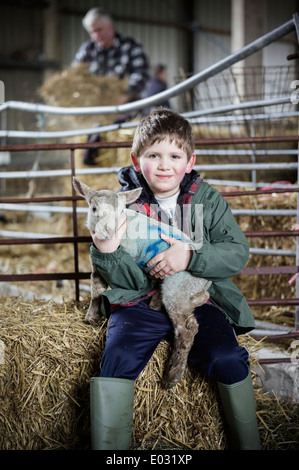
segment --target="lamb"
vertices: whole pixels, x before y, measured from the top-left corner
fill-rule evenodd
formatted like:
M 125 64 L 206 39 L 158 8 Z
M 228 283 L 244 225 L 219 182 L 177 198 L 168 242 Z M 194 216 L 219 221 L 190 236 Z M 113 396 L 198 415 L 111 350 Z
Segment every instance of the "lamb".
M 141 188 L 118 193 L 108 190 L 96 191 L 73 177 L 73 185 L 76 191 L 87 201 L 89 208 L 86 223 L 88 229 L 96 232 L 98 239 L 112 239 L 118 228 L 118 221 L 124 211 L 129 224 L 121 241 L 122 247 L 128 252 L 143 271 L 148 272 L 147 263 L 152 257 L 168 248 L 169 244 L 160 238 L 162 232 L 192 245 L 191 239 L 184 233 L 178 229 L 150 218 L 141 213 L 126 207 L 137 200 L 141 192 Z M 193 276 L 185 270 L 166 277 L 161 283 L 161 299 L 154 295 L 150 307 L 159 310 L 161 300 L 174 328 L 174 343 L 170 361 L 164 382 L 165 388 L 170 388 L 176 385 L 183 375 L 187 363 L 188 355 L 198 329 L 198 325 L 193 313 L 194 308 L 203 304 L 209 299 L 208 289 L 212 283 L 202 278 Z M 91 263 L 91 300 L 85 319 L 86 323 L 93 323 L 99 320 L 101 294 L 106 291 L 108 286 L 95 266 Z

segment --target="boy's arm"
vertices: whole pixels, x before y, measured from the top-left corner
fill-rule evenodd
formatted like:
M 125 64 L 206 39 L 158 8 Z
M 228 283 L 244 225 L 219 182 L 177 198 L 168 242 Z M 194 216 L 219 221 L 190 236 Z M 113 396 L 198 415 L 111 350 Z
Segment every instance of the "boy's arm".
M 228 204 L 222 196 L 215 190 L 212 198 L 208 201 L 204 203 L 204 211 L 206 211 L 206 215 L 203 220 L 203 243 L 201 248 L 194 250 L 188 269 L 191 273 L 208 279 L 227 278 L 239 272 L 247 262 L 249 257 L 249 244 L 233 215 Z
M 101 252 L 93 245 L 91 245 L 90 250 L 91 259 L 92 263 L 96 265 L 103 278 L 112 289 L 118 288 L 127 290 L 136 291 L 136 294 L 141 293 L 152 288 L 152 284 L 150 280 L 133 259 L 120 245 L 116 251 L 105 253 Z

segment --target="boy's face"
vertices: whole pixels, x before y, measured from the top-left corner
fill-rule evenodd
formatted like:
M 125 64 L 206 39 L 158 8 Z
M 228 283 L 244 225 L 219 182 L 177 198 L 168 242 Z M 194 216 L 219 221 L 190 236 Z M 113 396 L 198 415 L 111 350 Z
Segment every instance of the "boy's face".
M 136 171 L 142 173 L 154 195 L 158 197 L 169 197 L 175 194 L 179 191 L 181 182 L 185 174 L 191 172 L 195 162 L 195 154 L 188 160 L 186 152 L 177 146 L 175 141 L 170 142 L 167 138 L 163 140 L 155 143 L 151 146 L 145 149 L 141 156 L 138 158 L 131 153 L 131 157 L 133 165 Z

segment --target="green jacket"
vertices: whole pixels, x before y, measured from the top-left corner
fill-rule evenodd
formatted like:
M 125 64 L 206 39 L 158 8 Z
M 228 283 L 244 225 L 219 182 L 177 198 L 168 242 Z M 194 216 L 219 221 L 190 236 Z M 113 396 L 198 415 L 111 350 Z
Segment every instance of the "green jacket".
M 241 334 L 253 329 L 255 325 L 252 313 L 243 295 L 229 277 L 238 273 L 244 266 L 248 260 L 249 254 L 249 243 L 237 223 L 226 201 L 218 191 L 205 182 L 200 182 L 191 201 L 190 207 L 191 215 L 191 228 L 194 232 L 196 216 L 196 204 L 203 204 L 203 242 L 200 248 L 193 250 L 193 255 L 187 270 L 193 275 L 213 281 L 209 289 L 211 301 L 223 310 L 229 322 L 234 325 L 237 334 Z M 127 303 L 144 296 L 154 289 L 154 283 L 141 269 L 125 251 L 121 245 L 114 253 L 101 253 L 91 244 L 91 260 L 97 267 L 111 289 L 102 294 L 102 314 L 106 316 L 110 315 L 110 306 L 114 304 Z

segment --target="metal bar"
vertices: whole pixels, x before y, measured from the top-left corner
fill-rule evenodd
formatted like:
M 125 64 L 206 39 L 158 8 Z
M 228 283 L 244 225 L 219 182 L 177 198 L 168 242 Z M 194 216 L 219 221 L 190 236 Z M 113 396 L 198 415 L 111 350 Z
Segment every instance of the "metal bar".
M 88 148 L 92 149 L 105 148 L 131 148 L 132 144 L 132 141 L 124 141 L 120 142 L 109 142 L 87 143 L 75 143 L 43 144 L 38 144 L 6 145 L 0 146 L 1 151 L 8 151 L 12 152 L 17 151 L 57 150 L 84 149 Z M 195 146 L 235 144 L 239 145 L 255 143 L 274 143 L 297 142 L 299 141 L 299 135 L 291 135 L 289 136 L 261 136 L 257 137 L 219 138 L 214 138 L 196 139 L 194 142 Z
M 281 256 L 296 257 L 296 251 L 290 250 L 271 249 L 255 248 L 250 248 L 250 254 L 264 255 L 277 256 Z
M 299 266 L 262 266 L 258 267 L 247 267 L 242 269 L 237 275 L 255 275 L 274 274 L 291 274 L 298 273 L 299 271 Z
M 191 124 L 208 123 L 210 118 L 199 117 L 199 116 L 212 115 L 213 123 L 225 121 L 225 122 L 251 119 L 251 116 L 222 116 L 218 117 L 214 114 L 233 112 L 231 111 L 238 111 L 241 109 L 249 109 L 259 107 L 273 106 L 279 104 L 290 103 L 290 97 L 285 97 L 285 98 L 265 100 L 254 101 L 233 105 L 195 111 L 192 114 L 198 117 L 189 118 L 187 113 L 182 113 L 190 122 Z M 26 131 L 0 131 L 0 137 L 9 138 L 7 137 L 20 138 L 61 138 L 82 135 L 88 135 L 96 133 L 103 133 L 115 130 L 133 128 L 138 125 L 138 121 L 119 124 L 113 124 L 85 129 L 62 131 L 48 131 L 44 132 Z M 285 113 L 283 114 L 277 113 L 272 114 L 258 115 L 253 115 L 254 119 L 274 119 L 288 117 L 294 117 L 298 115 L 298 113 Z
M 266 358 L 264 359 L 259 359 L 258 362 L 260 364 L 270 364 L 285 363 L 289 363 L 291 362 L 291 358 Z
M 266 338 L 267 341 L 278 340 L 282 339 L 295 338 L 299 337 L 299 331 L 296 332 L 283 334 L 265 335 L 266 336 L 259 335 L 255 335 L 255 339 L 259 339 Z
M 291 231 L 244 231 L 244 235 L 247 237 L 273 237 L 280 236 L 284 237 L 293 236 L 299 236 L 299 230 L 295 230 Z
M 76 198 L 74 197 L 72 202 L 72 206 L 73 230 L 74 240 L 73 244 L 74 250 L 74 266 L 76 275 L 79 271 L 78 247 L 78 243 L 76 241 L 77 235 L 78 237 L 77 216 L 77 205 Z M 71 149 L 70 153 L 71 169 L 71 173 L 72 177 L 70 182 L 72 190 L 72 196 L 75 196 L 75 190 L 73 186 L 72 181 L 73 177 L 75 177 L 75 166 L 74 149 Z M 75 284 L 76 296 L 76 300 L 79 301 L 80 295 L 79 287 L 79 283 L 78 279 L 76 279 Z
M 113 124 L 92 128 L 61 131 L 24 131 L 10 130 L 0 131 L 0 137 L 9 138 L 27 138 L 32 139 L 37 138 L 42 139 L 47 138 L 61 138 L 84 135 L 88 135 L 96 133 L 102 133 L 120 129 L 136 127 L 139 122 L 131 122 L 133 123 Z M 182 113 L 183 116 L 191 122 L 194 116 L 199 117 L 197 116 L 213 115 L 221 113 L 224 114 L 230 112 L 260 107 L 273 106 L 279 104 L 285 104 L 290 102 L 291 97 L 282 97 L 284 98 L 265 100 L 260 100 L 236 104 L 237 105 L 229 105 L 202 110 L 199 110 L 187 113 Z M 72 114 L 77 115 L 81 113 L 73 112 Z M 80 111 L 85 108 L 79 107 Z M 69 108 L 73 110 L 75 108 Z
M 40 203 L 47 202 L 54 202 L 73 201 L 75 197 L 75 200 L 80 200 L 84 199 L 80 196 L 74 196 L 74 197 L 70 196 L 62 196 L 58 197 L 41 197 L 21 198 L 0 198 L 1 203 L 19 203 L 17 204 L 24 203 L 35 203 L 42 202 Z
M 26 239 L 22 238 L 11 239 L 5 239 L 0 238 L 0 245 L 15 245 L 38 244 L 55 244 L 74 243 L 74 241 L 78 243 L 86 242 L 90 242 L 92 238 L 85 236 L 79 236 L 75 237 L 71 236 L 73 237 L 54 237 L 48 238 L 50 237 L 44 238 L 28 238 Z
M 4 204 L 0 203 L 0 208 L 1 210 L 28 211 L 39 212 L 68 213 L 72 213 L 72 207 L 66 206 L 51 206 L 45 205 L 23 204 Z M 85 213 L 89 210 L 87 208 L 79 207 L 77 209 L 77 213 Z
M 274 210 L 276 209 L 262 210 L 256 210 L 254 209 L 250 210 L 242 209 L 233 209 L 232 212 L 235 215 L 242 215 L 259 216 L 257 215 L 264 216 L 296 216 L 296 210 L 286 209 L 287 210 L 280 209 Z
M 33 274 L 10 274 L 0 275 L 0 281 L 12 282 L 41 281 L 63 280 L 65 279 L 69 280 L 84 279 L 90 279 L 90 273 L 83 273 L 79 272 L 75 273 L 74 272 L 70 273 L 55 273 Z
M 252 306 L 258 306 L 277 305 L 299 305 L 299 298 L 295 298 L 291 299 L 271 299 L 253 300 L 248 300 L 247 303 Z
M 264 194 L 280 193 L 299 192 L 299 187 L 274 188 L 274 187 L 270 189 L 248 190 L 242 191 L 236 190 L 238 191 L 227 191 L 221 192 L 221 195 L 228 198 L 230 197 L 239 196 L 245 196 L 247 195 L 252 196 Z
M 53 237 L 47 234 L 39 234 L 34 237 L 30 234 L 28 234 L 28 237 L 21 237 L 21 234 L 18 236 L 22 238 L 17 237 L 13 238 L 0 238 L 0 245 L 20 245 L 37 244 L 74 243 L 91 242 L 91 237 L 76 237 L 78 238 L 70 237 Z M 280 256 L 288 256 L 295 257 L 297 252 L 289 250 L 276 250 L 266 249 L 250 248 L 250 253 L 253 254 L 265 255 Z M 16 233 L 12 235 L 15 235 L 18 233 Z
M 38 243 L 42 244 L 61 243 L 71 243 L 75 240 L 80 243 L 83 242 L 88 242 L 92 239 L 87 236 L 65 237 L 56 237 L 55 235 L 47 234 L 39 233 L 41 234 L 32 234 L 28 233 L 28 238 L 27 236 L 25 241 L 23 238 L 15 238 L 11 244 L 31 244 Z M 264 232 L 260 232 L 244 232 L 245 237 L 259 237 L 290 236 L 299 236 L 299 231 L 294 231 L 286 232 L 282 231 Z M 9 245 L 11 240 L 3 238 L 0 241 L 0 245 Z M 10 232 L 14 235 L 20 232 Z M 39 237 L 45 237 L 45 240 L 44 240 Z M 1 234 L 6 231 L 0 231 Z
M 25 203 L 54 202 L 58 202 L 78 200 L 85 200 L 82 196 L 73 195 L 75 196 L 50 196 L 42 197 L 20 198 L 0 198 L 1 203 L 8 203 L 6 204 L 15 203 Z M 221 192 L 221 195 L 227 198 L 231 197 L 240 196 L 245 196 L 247 195 L 252 196 L 264 194 L 281 193 L 286 193 L 299 192 L 299 187 L 291 187 L 287 186 L 283 188 L 277 188 L 273 186 L 271 189 L 248 190 L 242 191 L 239 190 L 235 191 L 225 191 Z
M 243 121 L 254 119 L 257 120 L 267 120 L 272 119 L 272 120 L 285 118 L 298 117 L 299 113 L 297 112 L 293 112 L 277 113 L 273 112 L 273 113 L 266 114 L 268 113 L 247 115 L 241 114 L 243 115 L 221 116 L 200 117 L 188 118 L 188 119 L 191 124 L 207 124 L 211 123 L 212 124 L 222 122 L 228 123 L 229 122 L 233 122 L 243 124 Z M 270 101 L 271 101 L 271 105 L 280 104 L 275 102 L 271 100 L 265 101 L 266 105 L 270 105 Z M 248 106 L 256 102 L 247 102 Z M 182 115 L 186 117 L 186 113 Z
M 285 163 L 255 164 L 249 163 L 247 164 L 227 164 L 197 165 L 193 166 L 195 171 L 218 171 L 229 170 L 233 171 L 246 170 L 282 170 L 287 169 L 292 170 L 297 169 L 297 163 Z M 71 169 L 62 169 L 60 170 L 39 170 L 31 171 L 33 170 L 23 171 L 17 171 L 0 172 L 0 178 L 10 179 L 21 178 L 32 178 L 66 176 L 71 176 Z M 77 169 L 77 175 L 92 174 L 119 173 L 120 168 L 116 167 L 106 168 L 95 168 L 91 173 L 91 169 Z
M 228 163 L 223 164 L 204 164 L 194 165 L 194 170 L 199 171 L 219 171 L 228 170 L 232 171 L 261 170 L 286 170 L 284 169 L 293 170 L 297 170 L 297 163 L 249 163 L 245 164 L 239 163 L 234 164 Z
M 0 246 L 20 245 L 43 244 L 54 244 L 77 243 L 90 243 L 92 238 L 83 236 L 79 237 L 52 237 L 46 234 L 41 234 L 37 237 L 33 238 L 0 238 Z M 291 256 L 295 257 L 296 253 L 290 250 L 281 250 L 261 249 L 257 249 L 251 248 L 249 253 L 263 255 L 287 256 Z M 239 274 L 243 274 L 241 271 Z
M 294 23 L 297 36 L 298 42 L 299 40 L 299 16 L 297 12 L 293 15 L 293 19 Z
M 299 306 L 296 306 L 295 311 L 295 316 L 294 320 L 295 324 L 295 329 L 298 330 L 299 328 Z M 299 144 L 298 142 L 297 147 L 298 154 L 297 157 L 297 185 L 299 188 Z M 299 240 L 297 237 L 296 242 L 296 264 L 299 264 Z M 297 215 L 296 213 L 297 220 L 297 224 L 299 224 L 299 193 L 297 193 Z M 297 276 L 296 281 L 296 296 L 299 296 L 299 280 Z M 297 35 L 298 33 L 297 27 L 298 25 L 298 16 L 296 16 L 296 25 Z
M 195 150 L 195 154 L 199 156 L 252 156 L 252 150 L 237 150 L 233 149 L 223 150 L 217 150 L 213 149 L 211 150 L 206 149 L 202 150 Z M 297 150 L 286 150 L 278 149 L 276 150 L 255 150 L 255 155 L 264 156 L 271 156 L 292 155 L 297 155 Z
M 291 102 L 291 96 L 286 96 L 281 98 L 276 99 L 262 100 L 258 100 L 247 102 L 230 105 L 227 105 L 219 107 L 211 108 L 207 108 L 204 110 L 197 110 L 184 113 L 184 116 L 188 119 L 190 119 L 201 116 L 219 114 L 223 114 L 236 111 L 261 107 L 286 104 Z

